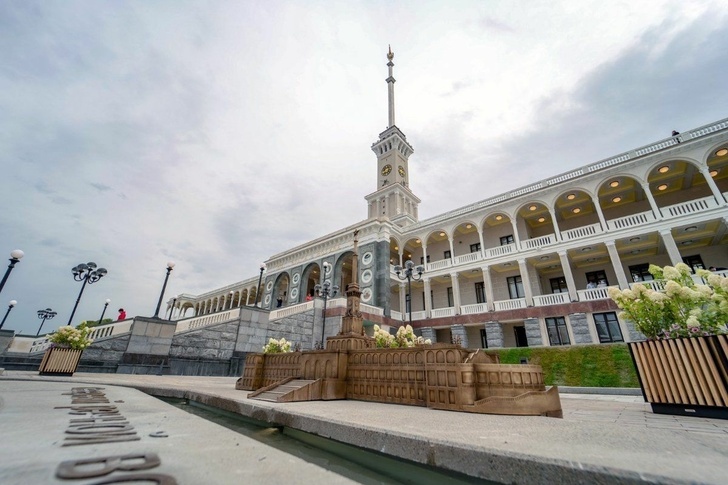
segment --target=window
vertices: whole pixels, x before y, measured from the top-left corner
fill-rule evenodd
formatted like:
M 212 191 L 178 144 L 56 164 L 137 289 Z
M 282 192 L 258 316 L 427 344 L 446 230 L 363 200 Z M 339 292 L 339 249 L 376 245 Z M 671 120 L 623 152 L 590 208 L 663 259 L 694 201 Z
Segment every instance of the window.
M 486 301 L 484 289 L 484 282 L 476 282 L 475 285 L 476 302 L 479 303 L 485 303 Z
M 486 329 L 482 328 L 484 329 L 480 329 L 481 345 L 482 348 L 488 348 L 487 340 L 487 336 Z
M 420 264 L 424 264 L 424 257 L 421 257 L 420 260 Z M 427 263 L 430 263 L 430 255 L 427 255 Z
M 451 259 L 451 252 L 450 250 L 446 250 L 445 252 L 444 250 L 444 259 Z
M 600 343 L 618 342 L 622 342 L 624 341 L 616 314 L 615 312 L 610 312 L 606 313 L 597 313 L 593 314 L 594 319 L 597 332 L 599 337 Z
M 507 282 L 509 291 L 510 299 L 524 298 L 525 294 L 523 288 L 522 279 L 520 275 L 518 276 L 507 277 Z
M 587 272 L 586 275 L 587 284 L 587 288 L 592 288 L 608 286 L 609 284 L 606 275 L 605 271 L 601 270 L 591 272 Z
M 454 305 L 453 293 L 453 289 L 452 287 L 448 287 L 447 290 L 447 295 L 448 307 L 453 307 Z
M 564 317 L 553 317 L 545 319 L 550 342 L 550 345 L 554 346 L 559 345 L 569 345 L 570 341 Z
M 481 244 L 479 243 L 473 243 L 475 244 L 470 244 L 470 252 L 472 253 L 479 252 L 481 249 Z
M 683 262 L 691 268 L 695 273 L 699 269 L 706 269 L 700 256 L 701 255 L 695 255 L 683 257 Z
M 508 235 L 506 236 L 500 237 L 500 245 L 502 246 L 514 243 L 514 239 L 513 235 Z
M 568 291 L 567 285 L 564 277 L 554 278 L 550 279 L 550 282 L 552 293 L 567 293 Z
M 629 266 L 629 268 L 633 281 L 633 282 L 648 281 L 654 280 L 654 277 L 648 272 L 649 264 L 639 264 L 641 265 Z

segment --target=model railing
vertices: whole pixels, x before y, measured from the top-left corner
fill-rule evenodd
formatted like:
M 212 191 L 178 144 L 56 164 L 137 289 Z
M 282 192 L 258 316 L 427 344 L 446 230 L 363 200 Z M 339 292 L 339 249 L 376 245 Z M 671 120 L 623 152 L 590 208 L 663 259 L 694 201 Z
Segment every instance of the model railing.
M 602 228 L 600 223 L 597 223 L 589 225 L 580 227 L 567 230 L 561 232 L 562 240 L 567 241 L 591 236 L 603 232 Z
M 235 308 L 230 310 L 212 314 L 204 315 L 199 317 L 195 317 L 185 320 L 178 321 L 176 328 L 175 333 L 192 330 L 227 321 L 237 319 L 240 314 L 240 308 Z
M 516 299 L 512 299 L 499 301 L 494 301 L 495 310 L 498 311 L 519 309 L 528 307 L 527 306 L 525 298 L 520 298 Z
M 546 306 L 567 303 L 569 303 L 569 293 L 557 293 L 553 294 L 533 296 L 534 306 Z

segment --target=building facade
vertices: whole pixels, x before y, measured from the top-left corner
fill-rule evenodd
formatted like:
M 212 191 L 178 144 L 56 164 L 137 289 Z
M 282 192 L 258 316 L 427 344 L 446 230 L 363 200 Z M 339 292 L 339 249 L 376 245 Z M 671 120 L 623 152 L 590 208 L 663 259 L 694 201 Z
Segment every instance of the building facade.
M 409 158 L 415 151 L 395 122 L 393 52 L 388 52 L 388 127 L 371 146 L 377 161 L 375 191 L 365 196 L 368 207 L 368 219 L 270 257 L 265 273 L 200 295 L 183 294 L 174 302 L 173 315 L 178 318 L 210 314 L 242 306 L 256 305 L 274 312 L 286 307 L 288 315 L 314 295 L 316 285 L 327 280 L 343 289 L 352 279 L 353 231 L 359 229 L 359 280 L 364 308 L 374 308 L 377 323 L 394 327 L 408 320 L 424 336 L 440 342 L 456 341 L 471 348 L 566 345 L 631 341 L 642 337 L 622 318 L 606 292 L 611 285 L 624 289 L 637 282 L 650 282 L 649 264 L 672 265 L 683 262 L 696 269 L 703 268 L 725 273 L 728 262 L 728 119 L 707 125 L 460 208 L 425 220 L 418 220 L 419 199 L 409 185 Z M 409 260 L 423 269 L 411 282 L 395 271 Z

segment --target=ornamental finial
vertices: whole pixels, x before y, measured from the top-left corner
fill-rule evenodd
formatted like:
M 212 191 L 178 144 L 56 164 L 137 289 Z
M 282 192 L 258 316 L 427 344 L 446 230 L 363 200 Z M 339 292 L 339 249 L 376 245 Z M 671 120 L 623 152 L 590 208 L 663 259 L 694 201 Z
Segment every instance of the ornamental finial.
M 391 45 L 389 45 L 389 50 L 387 54 L 387 57 L 389 61 L 392 61 L 394 56 L 394 54 L 391 49 Z

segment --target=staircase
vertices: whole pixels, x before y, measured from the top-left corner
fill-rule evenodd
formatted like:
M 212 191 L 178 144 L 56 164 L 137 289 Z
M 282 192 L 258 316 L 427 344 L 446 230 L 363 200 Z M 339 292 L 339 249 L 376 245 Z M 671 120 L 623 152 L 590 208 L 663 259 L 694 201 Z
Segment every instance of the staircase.
M 248 395 L 248 398 L 258 400 L 272 402 L 288 402 L 317 400 L 321 399 L 321 380 L 291 379 L 286 379 L 280 382 L 259 390 Z

